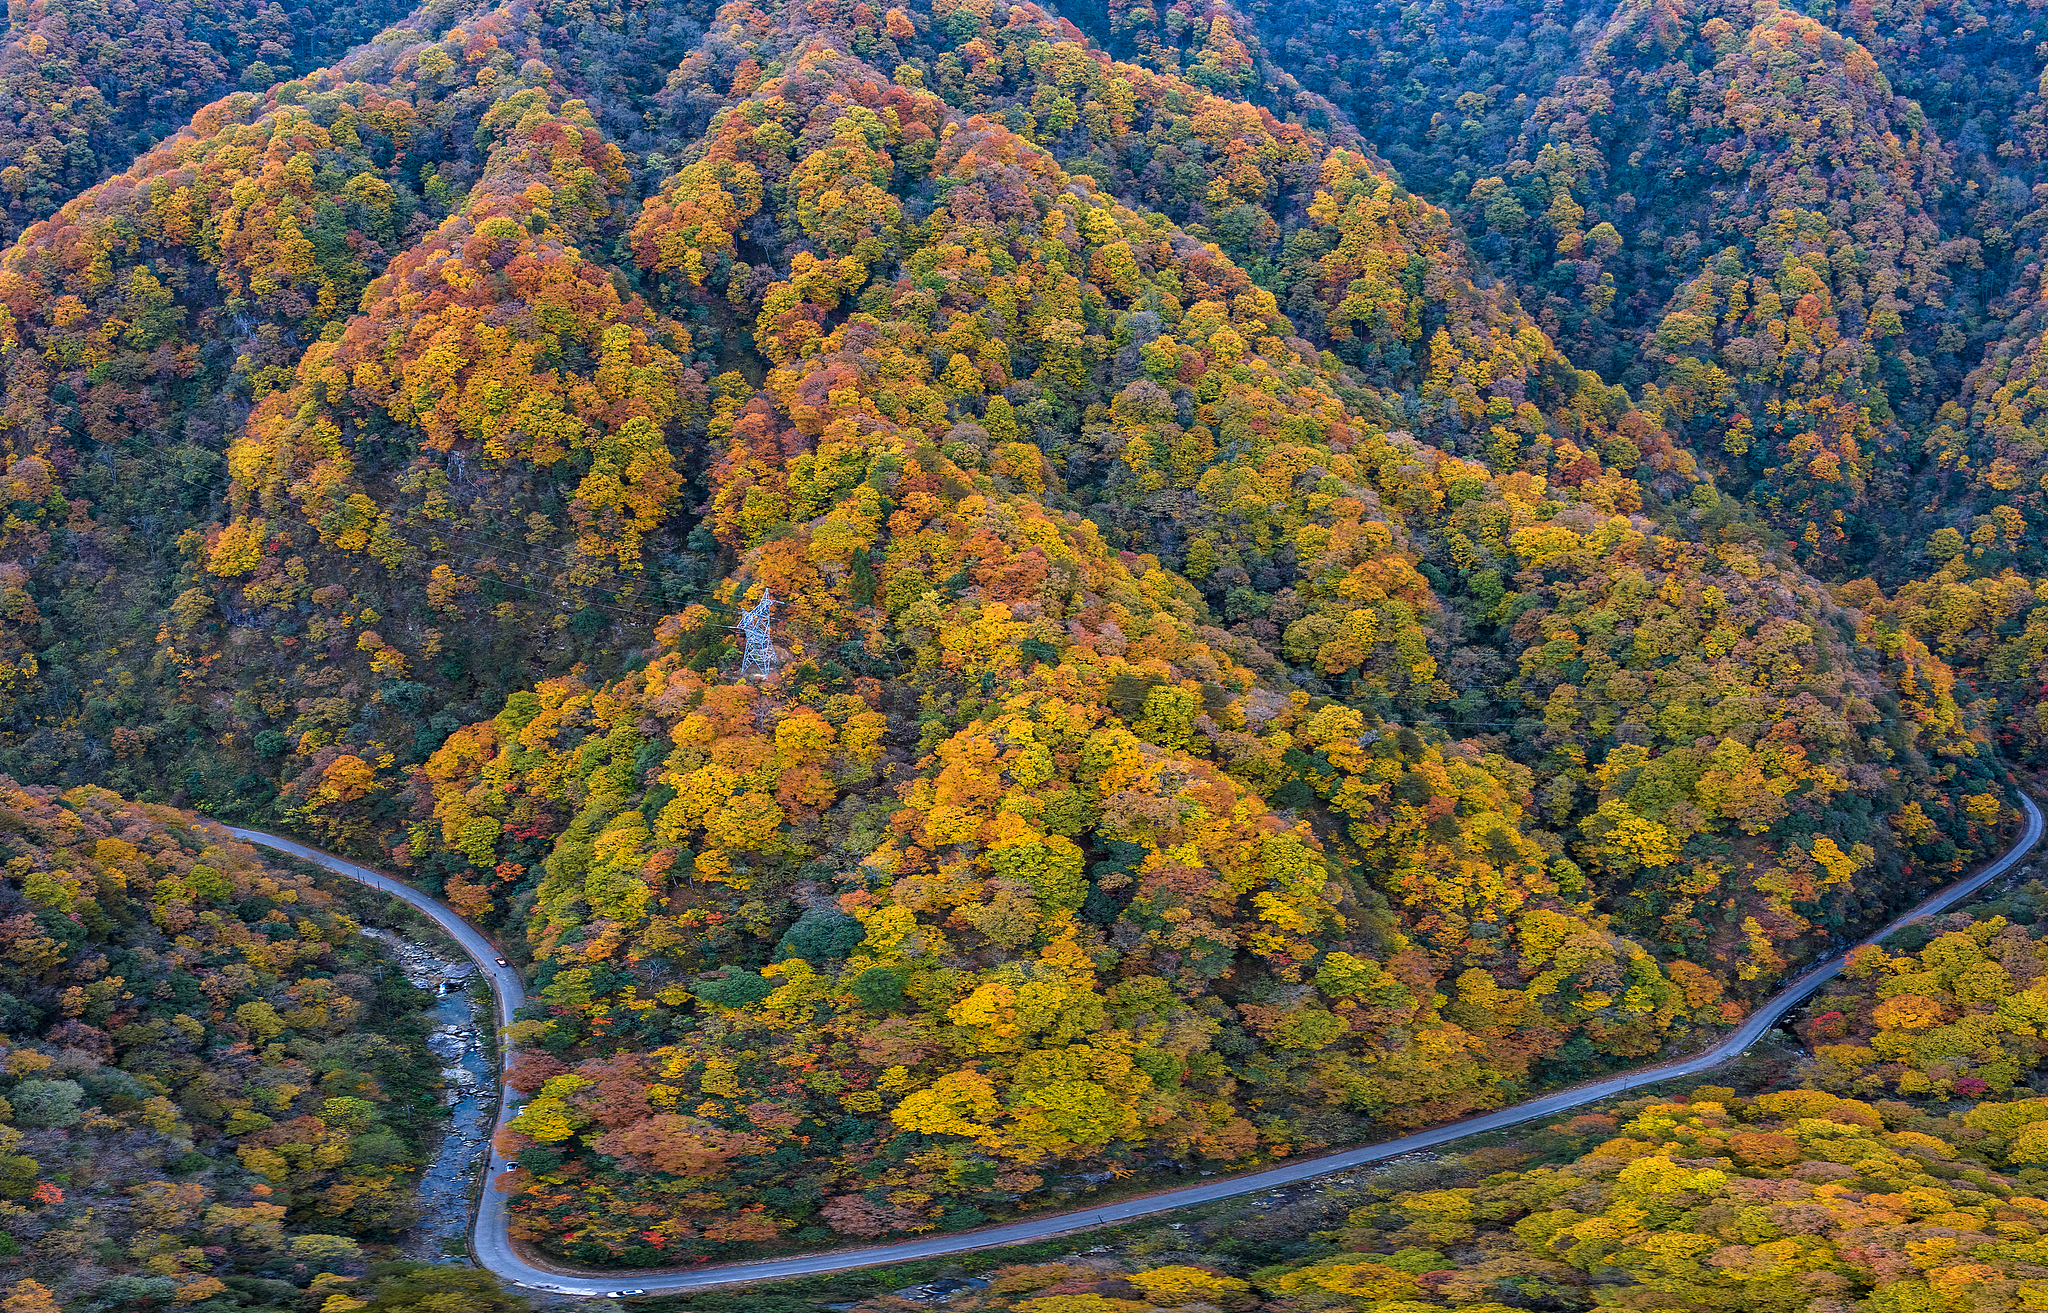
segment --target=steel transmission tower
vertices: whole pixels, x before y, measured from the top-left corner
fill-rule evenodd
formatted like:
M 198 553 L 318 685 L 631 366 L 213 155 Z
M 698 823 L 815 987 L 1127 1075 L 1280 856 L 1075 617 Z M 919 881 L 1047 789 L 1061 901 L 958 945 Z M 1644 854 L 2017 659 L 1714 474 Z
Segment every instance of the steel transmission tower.
M 740 623 L 732 628 L 745 636 L 745 648 L 739 674 L 742 679 L 755 673 L 764 676 L 772 675 L 775 668 L 775 658 L 770 629 L 774 599 L 765 591 L 758 603 L 740 613 Z

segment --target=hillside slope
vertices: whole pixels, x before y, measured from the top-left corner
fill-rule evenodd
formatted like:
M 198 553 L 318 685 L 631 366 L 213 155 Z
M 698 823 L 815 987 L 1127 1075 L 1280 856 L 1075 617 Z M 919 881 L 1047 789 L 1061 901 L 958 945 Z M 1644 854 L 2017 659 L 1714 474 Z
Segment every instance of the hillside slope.
M 364 1243 L 390 1239 L 412 1223 L 421 1138 L 438 1123 L 437 1071 L 425 1048 L 425 999 L 366 938 L 336 897 L 199 824 L 194 814 L 128 802 L 90 785 L 60 793 L 0 780 L 0 843 L 8 871 L 0 886 L 0 1022 L 8 1031 L 0 1079 L 0 1264 L 15 1278 L 9 1301 L 27 1299 L 30 1281 L 64 1295 L 184 1306 L 219 1298 L 295 1306 L 304 1289 L 343 1291 L 364 1274 Z
M 1112 10 L 1104 50 L 1054 9 L 981 3 L 542 7 L 518 0 L 389 30 L 332 68 L 205 108 L 184 133 L 27 231 L 2 257 L 11 514 L 0 532 L 0 761 L 39 781 L 102 781 L 390 860 L 530 954 L 538 998 L 512 1033 L 532 1102 L 507 1137 L 520 1233 L 574 1262 L 652 1264 L 776 1241 L 954 1226 L 1064 1197 L 1089 1177 L 1257 1161 L 1500 1103 L 1729 1025 L 1801 960 L 1995 846 L 2012 813 L 2006 763 L 2043 739 L 2024 686 L 2042 660 L 2013 512 L 1858 582 L 1898 529 L 1874 519 L 1926 481 L 1913 444 L 1935 347 L 2004 277 L 1945 228 L 1956 160 L 1862 45 L 1790 10 L 1591 13 L 1525 135 L 1450 211 L 1405 188 L 1359 128 L 1232 34 L 1245 23 L 1220 6 L 1154 27 Z M 776 677 L 739 679 L 730 625 L 764 594 L 775 598 Z M 1710 154 L 1726 179 L 1665 176 Z

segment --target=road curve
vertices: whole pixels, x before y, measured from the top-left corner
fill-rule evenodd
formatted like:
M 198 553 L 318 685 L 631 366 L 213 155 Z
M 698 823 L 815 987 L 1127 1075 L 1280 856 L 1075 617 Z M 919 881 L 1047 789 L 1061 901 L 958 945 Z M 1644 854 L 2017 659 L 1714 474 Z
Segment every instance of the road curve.
M 474 1232 L 474 1251 L 484 1267 L 509 1282 L 574 1295 L 595 1295 L 627 1287 L 659 1294 L 737 1283 L 810 1275 L 914 1260 L 1031 1241 L 1180 1208 L 1271 1189 L 1525 1122 L 1678 1076 L 1700 1073 L 1741 1054 L 1795 1005 L 1843 968 L 1847 949 L 1806 972 L 1758 1008 L 1743 1025 L 1704 1052 L 1536 1098 L 1514 1106 L 1378 1144 L 1293 1162 L 1260 1172 L 1091 1208 L 1033 1217 L 998 1226 L 883 1245 L 670 1272 L 616 1272 L 602 1276 L 571 1276 L 533 1266 L 514 1249 L 507 1231 L 507 1196 L 484 1189 Z M 526 998 L 517 973 L 497 963 L 496 947 L 452 910 L 398 880 L 293 840 L 238 827 L 221 826 L 238 839 L 294 855 L 398 897 L 431 916 L 476 960 L 496 990 L 502 1025 Z M 1876 943 L 1914 920 L 1943 910 L 2014 868 L 2043 837 L 2043 813 L 2032 799 L 2020 797 L 2026 825 L 2014 846 L 1975 875 L 1929 896 L 1863 943 Z M 500 1125 L 516 1112 L 517 1093 L 507 1088 L 499 1113 Z M 489 1168 L 492 1178 L 511 1165 L 493 1149 Z

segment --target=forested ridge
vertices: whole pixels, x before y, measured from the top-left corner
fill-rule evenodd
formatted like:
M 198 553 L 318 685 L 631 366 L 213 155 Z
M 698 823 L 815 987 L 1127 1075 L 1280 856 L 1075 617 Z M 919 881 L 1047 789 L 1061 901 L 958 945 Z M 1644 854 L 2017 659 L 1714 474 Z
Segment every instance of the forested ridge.
M 10 7 L 8 40 L 0 50 L 0 93 L 10 111 L 0 134 L 0 225 L 11 237 L 32 222 L 47 217 L 79 190 L 119 171 L 150 146 L 178 132 L 195 111 L 237 85 L 258 90 L 338 57 L 405 12 L 396 3 L 285 4 L 157 3 L 33 0 Z
M 1131 1237 L 1116 1252 L 997 1267 L 985 1289 L 964 1292 L 962 1308 L 1030 1313 L 1129 1313 L 1194 1305 L 1287 1312 L 1330 1309 L 1394 1313 L 1418 1310 L 1627 1309 L 1937 1310 L 2024 1309 L 2039 1301 L 2042 1186 L 2048 1183 L 2048 1100 L 2042 1099 L 2040 918 L 2046 889 L 2036 880 L 1984 903 L 1923 922 L 1853 954 L 1846 973 L 1809 1004 L 1797 1028 L 1810 1053 L 1789 1087 L 1745 1094 L 1728 1085 L 1703 1085 L 1605 1106 L 1455 1156 L 1347 1178 L 1297 1198 L 1272 1197 Z M 886 1297 L 852 1305 L 865 1313 L 901 1307 Z
M 1709 1042 L 1800 968 L 2003 846 L 2048 737 L 2040 318 L 2039 89 L 2030 10 L 1655 2 L 1543 7 L 906 3 L 511 3 L 324 12 L 332 48 L 186 7 L 15 12 L 8 51 L 62 93 L 17 87 L 28 142 L 1 261 L 0 767 L 36 788 L 280 827 L 402 872 L 488 930 L 531 971 L 512 1084 L 533 1098 L 503 1136 L 516 1236 L 579 1265 L 645 1266 L 942 1227 L 1053 1205 L 1105 1179 L 1245 1166 L 1512 1103 L 1538 1088 Z M 741 679 L 732 624 L 770 594 L 778 671 Z M 283 1148 L 237 1160 L 278 1193 L 308 1189 Z M 1788 1106 L 1720 1101 L 1721 1115 L 1774 1136 Z M 1260 1297 L 1354 1298 L 1312 1275 Z M 1373 1308 L 1444 1293 L 1393 1277 Z
M 90 784 L 61 792 L 1 779 L 0 1002 L 6 1034 L 0 1065 L 0 1259 L 10 1267 L 9 1312 L 57 1309 L 60 1296 L 90 1295 L 102 1307 L 289 1307 L 369 1289 L 365 1244 L 388 1242 L 417 1219 L 414 1191 L 425 1137 L 435 1128 L 438 1069 L 423 1061 L 427 1001 L 368 940 L 342 900 L 301 874 L 268 865 L 192 813 L 128 801 Z

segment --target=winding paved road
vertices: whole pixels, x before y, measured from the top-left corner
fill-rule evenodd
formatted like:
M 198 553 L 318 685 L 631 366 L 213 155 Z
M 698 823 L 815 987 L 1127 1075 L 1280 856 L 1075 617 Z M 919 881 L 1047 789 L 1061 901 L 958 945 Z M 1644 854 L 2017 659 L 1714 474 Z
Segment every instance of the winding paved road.
M 507 1232 L 507 1195 L 484 1189 L 474 1232 L 474 1249 L 483 1266 L 508 1282 L 575 1295 L 596 1295 L 629 1286 L 654 1294 L 896 1263 L 1036 1240 L 1170 1210 L 1268 1190 L 1535 1119 L 1674 1077 L 1705 1071 L 1742 1053 L 1796 1004 L 1843 968 L 1847 949 L 1802 975 L 1757 1009 L 1738 1029 L 1704 1052 L 1533 1099 L 1502 1110 L 1408 1135 L 1388 1142 L 1294 1162 L 1268 1170 L 1082 1210 L 1033 1217 L 1000 1226 L 841 1251 L 702 1267 L 682 1272 L 619 1272 L 601 1276 L 570 1276 L 534 1266 L 513 1247 Z M 496 947 L 455 912 L 398 880 L 290 839 L 232 826 L 221 826 L 238 839 L 286 852 L 401 898 L 435 919 L 474 958 L 495 987 L 502 1025 L 525 1000 L 521 979 L 510 967 L 498 965 Z M 1914 920 L 1943 910 L 2015 867 L 2043 836 L 2043 813 L 2031 799 L 2021 796 L 2026 826 L 2015 845 L 1976 875 L 1933 894 L 1864 942 L 1877 942 Z M 508 1091 L 499 1111 L 500 1125 L 516 1113 L 516 1092 Z M 492 1178 L 510 1165 L 493 1149 L 489 1170 Z

